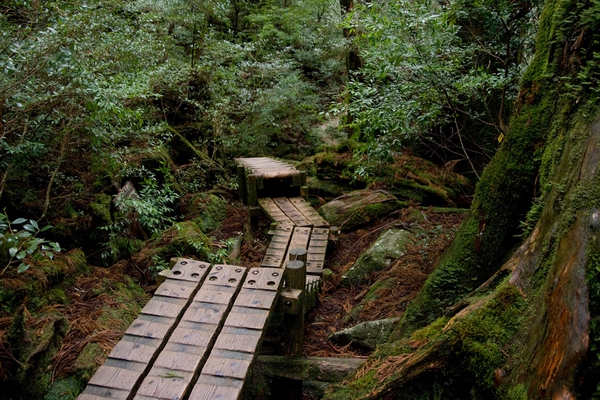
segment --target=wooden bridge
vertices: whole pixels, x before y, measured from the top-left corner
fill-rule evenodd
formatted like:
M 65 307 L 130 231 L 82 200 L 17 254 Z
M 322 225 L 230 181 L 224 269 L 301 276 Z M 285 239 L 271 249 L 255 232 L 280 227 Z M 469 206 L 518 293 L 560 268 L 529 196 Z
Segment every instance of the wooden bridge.
M 242 200 L 250 207 L 250 219 L 255 218 L 258 212 L 265 212 L 273 222 L 271 229 L 272 239 L 260 268 L 226 265 L 211 265 L 205 262 L 183 259 L 172 259 L 172 268 L 163 274 L 166 278 L 139 315 L 79 396 L 79 400 L 111 399 L 122 400 L 165 399 L 234 400 L 240 398 L 251 364 L 258 352 L 269 320 L 276 308 L 286 313 L 285 346 L 287 355 L 301 355 L 305 312 L 315 306 L 330 232 L 328 225 L 306 201 L 306 175 L 289 164 L 267 158 L 237 158 Z M 274 192 L 276 197 L 266 196 Z

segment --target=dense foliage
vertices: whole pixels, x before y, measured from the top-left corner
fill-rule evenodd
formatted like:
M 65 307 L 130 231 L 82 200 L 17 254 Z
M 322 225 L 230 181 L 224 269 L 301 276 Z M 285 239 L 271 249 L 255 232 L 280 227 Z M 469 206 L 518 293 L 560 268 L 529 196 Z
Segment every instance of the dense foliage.
M 396 0 L 382 3 L 363 3 L 345 23 L 356 31 L 356 39 L 364 66 L 352 75 L 346 89 L 347 103 L 340 107 L 353 117 L 348 121 L 355 135 L 371 143 L 371 153 L 376 156 L 382 153 L 381 148 L 398 149 L 402 146 L 413 145 L 440 161 L 459 160 L 476 175 L 491 158 L 498 142 L 502 141 L 507 129 L 511 106 L 517 94 L 519 80 L 531 54 L 537 10 L 535 2 L 485 1 L 458 0 L 449 2 Z

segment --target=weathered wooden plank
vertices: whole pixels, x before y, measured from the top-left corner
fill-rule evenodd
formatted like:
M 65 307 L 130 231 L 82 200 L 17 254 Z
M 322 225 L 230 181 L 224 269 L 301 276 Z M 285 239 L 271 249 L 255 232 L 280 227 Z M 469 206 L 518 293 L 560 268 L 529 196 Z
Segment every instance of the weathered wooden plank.
M 201 261 L 193 260 L 189 259 L 179 258 L 176 263 L 171 270 L 167 272 L 165 276 L 170 279 L 190 281 L 193 282 L 197 282 L 201 281 L 204 276 L 209 268 L 211 264 Z
M 118 400 L 126 400 L 130 393 L 130 391 L 126 390 L 121 390 L 92 385 L 88 384 L 83 393 L 80 394 L 77 398 L 77 400 L 103 400 L 107 399 Z
M 260 198 L 258 201 L 260 206 L 262 209 L 272 221 L 279 223 L 277 224 L 282 224 L 293 225 L 293 223 L 290 219 L 278 206 L 273 199 L 269 198 Z
M 243 288 L 254 289 L 259 289 L 273 291 L 277 291 L 280 285 L 282 278 L 282 273 L 281 271 L 265 268 L 252 268 L 249 272 L 242 286 Z
M 289 198 L 289 202 L 308 220 L 314 227 L 328 227 L 329 223 L 321 217 L 321 216 L 304 198 L 300 197 L 292 197 L 294 198 Z
M 283 264 L 290 240 L 293 233 L 293 230 L 291 226 L 280 226 L 278 225 L 272 238 L 271 242 L 261 265 L 263 267 L 276 268 L 280 268 Z
M 109 355 L 110 358 L 119 359 L 137 362 L 146 363 L 151 359 L 161 342 L 159 339 L 148 338 L 129 335 L 125 335 L 122 340 L 118 342 Z
M 234 378 L 214 376 L 206 374 L 202 374 L 199 378 L 190 396 L 190 399 L 197 400 L 214 400 L 218 399 L 225 400 L 235 400 L 240 397 L 244 381 Z
M 307 273 L 310 274 L 321 275 L 324 267 L 327 247 L 329 234 L 329 228 L 313 228 L 308 248 L 307 263 Z
M 243 380 L 245 379 L 252 361 L 254 355 L 245 353 L 226 351 L 214 351 L 204 367 L 201 374 L 222 377 L 228 377 Z
M 270 309 L 250 308 L 248 307 L 234 306 L 227 317 L 226 326 L 245 328 L 250 328 L 258 330 L 263 329 L 270 314 Z
M 161 296 L 154 296 L 144 307 L 141 312 L 145 314 L 152 315 L 162 316 L 174 318 L 176 317 L 187 303 L 187 299 L 167 297 Z
M 311 232 L 311 228 L 303 227 L 296 227 L 293 234 L 286 254 L 284 259 L 287 260 L 289 259 L 289 250 L 297 248 L 307 249 Z
M 155 316 L 151 316 L 142 314 L 133 322 L 127 330 L 125 334 L 151 338 L 161 339 L 164 338 L 171 327 L 176 322 L 175 318 L 171 318 Z
M 236 301 L 236 303 L 238 299 L 245 307 L 251 308 L 255 308 L 270 309 L 273 303 L 277 296 L 278 293 L 259 290 L 246 289 L 242 289 L 238 295 Z
M 273 198 L 273 200 L 275 203 L 296 226 L 303 227 L 308 227 L 312 226 L 311 222 L 300 212 L 298 210 L 287 198 L 283 197 Z
M 148 398 L 161 399 L 179 399 L 185 396 L 191 389 L 192 380 L 197 370 L 203 366 L 210 350 L 210 346 L 215 340 L 233 302 L 238 289 L 243 283 L 246 269 L 242 267 L 226 265 L 215 265 L 208 273 L 202 285 L 183 315 L 180 322 L 139 387 L 135 398 L 140 400 Z
M 201 347 L 169 342 L 161 352 L 152 367 L 164 368 L 175 371 L 180 371 L 193 372 L 195 371 L 199 361 L 204 355 L 207 349 L 206 347 Z
M 192 293 L 196 290 L 197 282 L 176 281 L 172 279 L 168 279 L 160 285 L 155 292 L 155 295 L 159 295 L 167 297 L 173 297 L 177 298 L 188 299 Z
M 215 265 L 211 270 L 206 279 L 204 285 L 222 286 L 237 287 L 242 280 L 245 275 L 246 268 L 238 266 L 226 265 Z
M 229 286 L 207 285 L 207 287 L 200 289 L 194 298 L 194 301 L 207 303 L 224 304 L 229 304 L 230 300 L 232 296 L 236 291 L 236 287 Z
M 137 370 L 134 370 L 105 365 L 101 366 L 90 380 L 88 384 L 110 388 L 124 390 L 131 390 L 140 376 L 143 370 L 144 364 L 140 363 L 129 363 L 129 366 L 139 365 L 142 367 Z
M 219 335 L 213 349 L 236 351 L 249 353 L 253 353 L 257 347 L 262 335 L 262 331 L 258 331 L 253 329 L 238 328 L 225 326 Z
M 156 399 L 166 399 L 164 400 L 181 399 L 193 377 L 193 373 L 179 370 L 174 371 L 166 368 L 153 367 L 152 371 L 152 375 L 148 375 L 138 390 L 135 399 L 139 399 L 144 397 L 148 397 Z
M 209 344 L 213 334 L 216 330 L 217 326 L 213 325 L 192 322 L 190 321 L 181 321 L 175 329 L 169 339 L 169 343 L 177 343 L 197 346 L 198 347 L 207 347 Z
M 193 302 L 186 311 L 182 319 L 185 321 L 190 321 L 198 323 L 211 324 L 219 324 L 220 320 L 226 315 L 227 305 L 219 304 L 197 302 Z

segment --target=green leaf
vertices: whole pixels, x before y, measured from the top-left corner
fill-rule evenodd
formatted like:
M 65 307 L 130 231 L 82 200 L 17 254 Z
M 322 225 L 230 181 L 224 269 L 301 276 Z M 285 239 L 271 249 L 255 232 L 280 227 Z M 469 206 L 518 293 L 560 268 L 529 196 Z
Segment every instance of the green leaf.
M 19 261 L 20 260 L 24 259 L 27 255 L 26 251 L 22 251 L 18 253 L 16 257 Z
M 12 224 L 21 224 L 27 221 L 25 218 L 18 218 L 11 223 Z
M 52 225 L 47 225 L 41 229 L 40 232 L 44 232 L 52 228 Z
M 39 227 L 36 221 L 31 219 L 30 220 L 29 219 L 30 223 L 36 230 L 40 228 Z
M 29 269 L 30 265 L 28 264 L 21 263 L 18 268 L 17 271 L 18 273 L 22 273 Z
M 17 236 L 21 238 L 30 237 L 32 236 L 30 232 L 26 231 L 20 231 Z
M 14 257 L 17 253 L 18 252 L 18 248 L 16 247 L 12 247 L 9 249 L 9 253 L 10 257 Z
M 24 226 L 23 224 L 23 229 L 24 229 L 33 233 L 34 233 L 38 230 L 35 227 L 29 224 L 25 224 Z

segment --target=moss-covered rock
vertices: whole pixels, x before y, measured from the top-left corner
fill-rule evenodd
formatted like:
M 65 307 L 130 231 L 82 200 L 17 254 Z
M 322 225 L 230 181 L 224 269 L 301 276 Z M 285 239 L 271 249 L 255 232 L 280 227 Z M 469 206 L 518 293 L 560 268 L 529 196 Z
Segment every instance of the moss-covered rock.
M 362 254 L 359 257 L 351 268 L 346 273 L 342 279 L 342 283 L 352 285 L 357 285 L 364 282 L 374 273 L 385 269 L 390 266 L 393 261 L 398 259 L 404 255 L 407 245 L 415 243 L 416 239 L 413 234 L 405 230 L 399 229 L 390 229 L 383 232 L 373 244 Z
M 205 233 L 207 233 L 217 229 L 221 223 L 227 216 L 227 201 L 222 198 L 221 197 L 211 193 L 199 193 L 191 196 L 185 218 L 187 220 L 191 220 Z
M 331 224 L 347 230 L 366 224 L 389 213 L 402 205 L 397 200 L 394 196 L 382 190 L 372 190 L 366 189 L 352 192 L 346 195 L 341 196 L 321 206 L 319 210 L 320 214 Z
M 168 261 L 171 257 L 177 256 L 182 257 L 188 256 L 195 257 L 201 260 L 207 260 L 210 253 L 211 255 L 211 242 L 198 225 L 193 221 L 183 221 L 166 230 L 160 238 L 156 240 L 154 244 L 155 248 L 152 252 L 157 256 Z
M 369 321 L 363 322 L 356 325 L 334 333 L 329 336 L 330 340 L 338 344 L 343 345 L 350 343 L 369 349 L 375 349 L 377 345 L 385 342 L 393 330 L 399 319 L 400 318 L 389 318 L 383 320 Z

